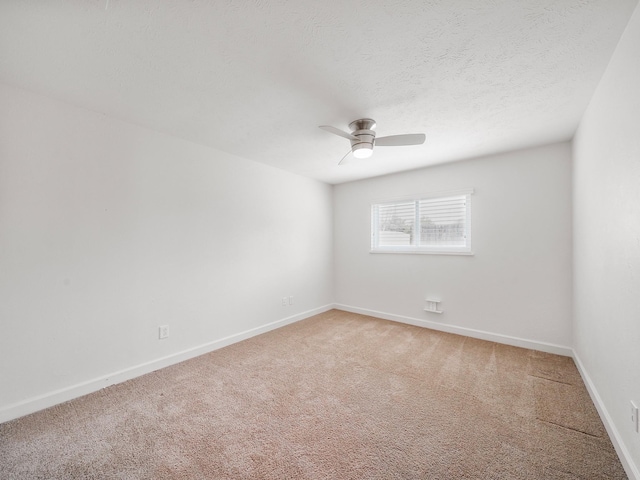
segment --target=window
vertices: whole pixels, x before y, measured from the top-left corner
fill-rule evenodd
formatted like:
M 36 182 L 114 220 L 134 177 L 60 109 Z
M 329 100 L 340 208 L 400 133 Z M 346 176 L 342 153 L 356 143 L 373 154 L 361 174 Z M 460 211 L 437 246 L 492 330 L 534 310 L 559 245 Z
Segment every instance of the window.
M 387 252 L 396 253 L 471 254 L 470 229 L 470 198 L 473 190 L 445 193 L 434 195 L 424 195 L 399 201 L 372 204 L 372 235 L 371 252 L 376 253 Z

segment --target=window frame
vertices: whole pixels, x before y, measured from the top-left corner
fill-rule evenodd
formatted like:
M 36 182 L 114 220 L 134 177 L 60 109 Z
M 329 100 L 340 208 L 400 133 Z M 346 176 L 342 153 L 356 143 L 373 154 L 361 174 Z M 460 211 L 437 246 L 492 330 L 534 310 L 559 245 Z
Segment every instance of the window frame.
M 428 193 L 378 201 L 371 204 L 371 244 L 370 253 L 416 254 L 455 255 L 474 255 L 471 246 L 472 235 L 471 234 L 471 196 L 474 192 L 473 188 L 460 190 Z M 377 212 L 378 207 L 413 202 L 418 207 L 421 200 L 429 200 L 450 198 L 453 197 L 465 197 L 465 204 L 466 208 L 465 217 L 465 245 L 435 246 L 422 246 L 418 245 L 402 246 L 381 246 L 377 244 L 378 238 L 377 234 L 379 225 L 379 216 Z M 418 235 L 421 229 L 419 208 L 416 208 L 414 224 L 414 228 Z

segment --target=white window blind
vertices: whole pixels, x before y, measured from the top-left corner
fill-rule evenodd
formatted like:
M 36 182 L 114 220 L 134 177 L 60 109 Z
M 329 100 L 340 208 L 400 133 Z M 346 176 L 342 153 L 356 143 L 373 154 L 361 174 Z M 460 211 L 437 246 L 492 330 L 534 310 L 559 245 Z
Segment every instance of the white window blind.
M 400 203 L 384 205 L 379 205 L 378 211 L 379 223 L 380 227 L 379 232 L 379 245 L 384 246 L 412 245 L 415 232 L 414 228 L 416 207 L 415 201 L 408 203 Z
M 470 198 L 472 191 L 467 191 L 435 196 L 425 196 L 408 200 L 372 204 L 372 252 L 411 253 L 457 253 L 462 254 L 471 252 L 470 223 Z

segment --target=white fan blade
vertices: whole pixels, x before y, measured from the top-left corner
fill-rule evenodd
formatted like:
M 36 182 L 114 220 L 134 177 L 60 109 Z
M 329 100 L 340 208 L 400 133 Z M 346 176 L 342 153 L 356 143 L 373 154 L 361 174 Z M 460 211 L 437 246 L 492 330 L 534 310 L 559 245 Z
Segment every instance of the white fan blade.
M 340 161 L 338 163 L 339 166 L 352 152 L 353 151 L 349 150 L 346 155 L 344 155 Z
M 318 127 L 328 132 L 345 138 L 351 140 L 358 140 L 358 138 L 350 134 L 332 126 L 326 125 L 322 125 Z
M 396 135 L 381 137 L 375 139 L 375 146 L 400 146 L 419 145 L 424 143 L 426 138 L 425 134 L 404 134 L 402 135 Z

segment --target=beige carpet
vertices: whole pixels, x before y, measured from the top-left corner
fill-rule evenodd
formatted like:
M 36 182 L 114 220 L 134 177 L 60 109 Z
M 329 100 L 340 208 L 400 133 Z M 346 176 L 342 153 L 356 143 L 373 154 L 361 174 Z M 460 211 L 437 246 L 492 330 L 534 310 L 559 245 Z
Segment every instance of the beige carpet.
M 0 426 L 0 479 L 71 479 L 80 478 L 157 479 L 617 479 L 627 478 L 571 359 L 337 311 L 332 311 Z

